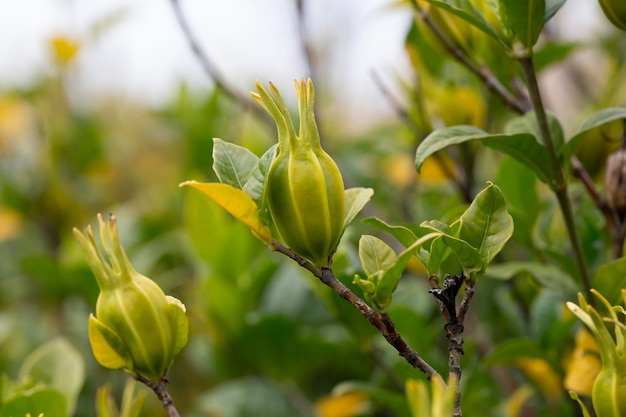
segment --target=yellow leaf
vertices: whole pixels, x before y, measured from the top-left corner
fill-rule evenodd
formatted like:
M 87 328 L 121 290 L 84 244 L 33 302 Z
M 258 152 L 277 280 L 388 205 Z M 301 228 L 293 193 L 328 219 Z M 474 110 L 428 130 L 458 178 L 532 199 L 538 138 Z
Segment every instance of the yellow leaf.
M 533 389 L 528 385 L 524 385 L 518 389 L 507 399 L 503 405 L 504 411 L 504 416 L 509 417 L 516 417 L 522 415 L 521 412 L 522 408 L 526 402 L 530 399 L 533 393 Z
M 199 190 L 223 208 L 238 220 L 245 224 L 257 238 L 267 245 L 271 245 L 273 241 L 270 228 L 261 222 L 258 213 L 258 207 L 249 195 L 243 191 L 227 184 L 217 183 L 201 183 L 194 181 L 187 181 L 180 184 L 180 186 L 191 186 Z
M 365 412 L 369 409 L 369 402 L 367 398 L 364 394 L 357 392 L 348 392 L 346 393 L 323 397 L 317 401 L 315 406 L 318 417 L 350 417 L 357 416 Z
M 546 397 L 553 400 L 560 398 L 562 391 L 561 385 L 562 387 L 561 379 L 556 373 L 550 364 L 546 360 L 539 358 L 524 357 L 517 360 L 516 362 L 516 366 L 523 371 L 530 380 L 539 387 Z
M 576 333 L 575 347 L 569 359 L 566 373 L 564 381 L 564 386 L 566 390 L 575 392 L 580 395 L 591 396 L 594 382 L 596 377 L 601 369 L 601 364 L 598 347 L 595 339 L 586 328 L 582 328 Z

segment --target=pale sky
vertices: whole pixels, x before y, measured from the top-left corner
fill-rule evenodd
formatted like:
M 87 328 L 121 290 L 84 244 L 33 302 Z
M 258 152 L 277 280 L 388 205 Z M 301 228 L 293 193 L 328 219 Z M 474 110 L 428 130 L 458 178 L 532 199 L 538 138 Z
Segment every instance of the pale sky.
M 205 89 L 211 84 L 192 54 L 173 16 L 169 0 L 4 0 L 0 10 L 0 91 L 13 86 L 26 85 L 49 68 L 50 59 L 46 40 L 55 35 L 67 35 L 80 39 L 87 38 L 95 22 L 119 12 L 122 18 L 97 40 L 89 41 L 83 48 L 72 80 L 75 90 L 84 95 L 116 93 L 157 105 L 166 101 L 183 79 L 195 89 Z M 410 78 L 402 43 L 412 16 L 408 8 L 393 7 L 395 0 L 308 0 L 308 28 L 312 43 L 327 56 L 329 64 L 321 80 L 332 87 L 339 105 L 357 106 L 364 120 L 372 115 L 389 116 L 391 111 L 371 78 L 371 70 L 377 71 L 391 87 L 397 76 Z M 294 0 L 180 0 L 192 27 L 208 53 L 232 85 L 244 94 L 251 90 L 256 79 L 275 82 L 281 89 L 290 89 L 292 80 L 307 75 L 297 35 Z M 577 27 L 572 36 L 581 37 L 593 34 L 597 5 L 592 0 L 569 0 L 555 25 Z

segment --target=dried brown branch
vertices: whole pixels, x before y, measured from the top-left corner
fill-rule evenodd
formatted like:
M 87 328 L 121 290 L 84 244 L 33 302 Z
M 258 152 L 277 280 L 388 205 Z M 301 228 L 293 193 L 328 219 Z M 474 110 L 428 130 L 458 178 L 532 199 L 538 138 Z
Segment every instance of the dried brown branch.
M 168 391 L 167 386 L 169 382 L 167 376 L 163 376 L 160 381 L 156 384 L 150 380 L 139 374 L 133 375 L 136 380 L 144 384 L 154 391 L 162 405 L 170 417 L 181 417 L 177 409 L 174 404 L 172 399 Z

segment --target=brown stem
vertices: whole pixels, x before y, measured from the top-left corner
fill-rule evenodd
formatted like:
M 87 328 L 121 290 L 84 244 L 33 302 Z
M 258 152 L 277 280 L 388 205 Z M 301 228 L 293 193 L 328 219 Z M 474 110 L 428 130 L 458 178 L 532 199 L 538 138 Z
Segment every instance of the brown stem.
M 274 241 L 272 244 L 272 249 L 289 257 L 311 273 L 323 283 L 329 287 L 342 298 L 355 307 L 362 315 L 366 319 L 375 327 L 376 327 L 388 343 L 396 349 L 400 356 L 404 358 L 410 365 L 424 373 L 429 381 L 433 378 L 441 378 L 440 374 L 415 351 L 411 348 L 396 330 L 394 324 L 389 316 L 383 313 L 379 313 L 370 307 L 366 303 L 335 277 L 334 273 L 330 267 L 325 267 L 319 268 L 306 259 L 297 254 L 290 249 L 283 246 L 280 242 Z
M 154 382 L 139 374 L 133 375 L 136 380 L 144 384 L 154 391 L 162 405 L 170 417 L 180 417 L 180 415 L 174 404 L 172 399 L 168 391 L 167 386 L 169 382 L 167 376 L 163 376 L 156 385 Z
M 235 102 L 245 110 L 250 110 L 254 116 L 273 127 L 273 123 L 260 106 L 256 106 L 253 101 L 233 88 L 225 79 L 221 72 L 205 52 L 193 32 L 181 8 L 179 0 L 170 0 L 174 14 L 179 25 L 184 34 L 191 49 L 206 74 L 212 79 L 216 86 Z

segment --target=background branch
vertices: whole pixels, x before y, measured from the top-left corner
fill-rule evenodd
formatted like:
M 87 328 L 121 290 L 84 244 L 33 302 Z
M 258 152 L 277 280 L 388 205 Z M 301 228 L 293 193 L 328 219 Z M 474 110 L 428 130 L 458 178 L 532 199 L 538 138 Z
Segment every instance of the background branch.
M 246 95 L 242 94 L 231 86 L 201 46 L 198 40 L 192 30 L 182 10 L 179 0 L 170 0 L 175 17 L 191 49 L 204 71 L 220 90 L 223 92 L 243 109 L 250 112 L 257 118 L 273 128 L 273 123 L 262 108 L 258 106 Z

